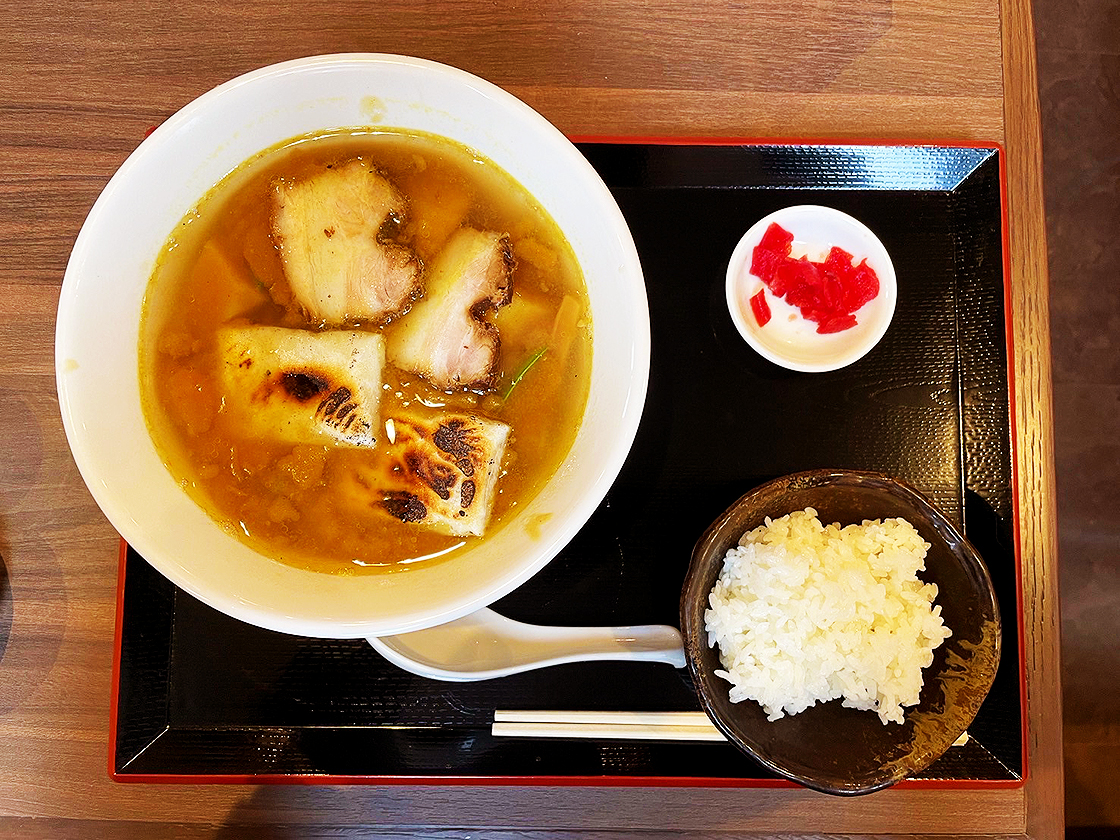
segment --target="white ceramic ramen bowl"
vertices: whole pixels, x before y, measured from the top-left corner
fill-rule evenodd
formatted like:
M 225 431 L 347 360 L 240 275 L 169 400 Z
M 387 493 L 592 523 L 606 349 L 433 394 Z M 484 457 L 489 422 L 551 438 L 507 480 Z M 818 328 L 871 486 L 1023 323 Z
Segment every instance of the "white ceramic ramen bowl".
M 758 353 L 775 364 L 800 372 L 824 372 L 840 369 L 857 361 L 873 349 L 887 331 L 894 314 L 897 295 L 896 273 L 888 251 L 873 231 L 857 219 L 835 208 L 816 205 L 796 205 L 777 210 L 757 221 L 742 237 L 730 258 L 726 274 L 726 299 L 733 322 L 744 340 Z M 863 259 L 876 272 L 880 285 L 879 295 L 855 312 L 858 325 L 836 333 L 822 334 L 816 332 L 816 324 L 803 318 L 799 310 L 768 290 L 760 279 L 750 272 L 753 252 L 771 223 L 777 223 L 793 234 L 792 257 L 822 261 L 834 245 L 850 253 L 857 266 Z M 751 309 L 750 298 L 761 290 L 773 317 L 761 326 Z
M 613 483 L 635 436 L 646 394 L 650 347 L 648 309 L 642 272 L 631 234 L 608 189 L 577 149 L 551 124 L 512 95 L 468 73 L 428 61 L 389 55 L 356 54 L 306 58 L 264 68 L 223 84 L 183 108 L 146 138 L 115 174 L 94 205 L 76 241 L 64 279 L 57 317 L 56 372 L 60 407 L 68 440 L 83 478 L 109 521 L 146 560 L 182 589 L 223 613 L 275 631 L 318 637 L 353 638 L 405 633 L 462 618 L 511 591 L 547 564 L 583 525 Z M 592 383 L 586 412 L 571 452 L 543 491 L 503 528 L 469 551 L 441 563 L 398 572 L 342 577 L 302 570 L 268 559 L 228 534 L 179 488 L 153 446 L 140 405 L 138 342 L 142 300 L 158 254 L 172 229 L 214 184 L 252 155 L 298 134 L 352 126 L 382 126 L 420 130 L 449 137 L 485 155 L 515 177 L 550 213 L 569 240 L 586 276 L 594 328 Z

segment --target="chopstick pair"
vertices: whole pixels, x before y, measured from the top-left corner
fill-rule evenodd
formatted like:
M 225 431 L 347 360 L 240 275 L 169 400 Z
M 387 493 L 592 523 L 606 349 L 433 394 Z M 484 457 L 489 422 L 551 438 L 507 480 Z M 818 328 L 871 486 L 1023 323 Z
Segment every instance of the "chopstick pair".
M 547 738 L 588 738 L 605 739 L 723 741 L 725 737 L 703 712 L 635 712 L 613 711 L 515 710 L 494 710 L 493 736 Z M 966 731 L 951 745 L 955 747 L 966 745 L 970 737 Z
M 498 736 L 547 738 L 582 738 L 644 740 L 680 740 L 725 741 L 724 737 L 703 712 L 631 712 L 547 710 L 541 711 L 495 710 L 491 734 Z

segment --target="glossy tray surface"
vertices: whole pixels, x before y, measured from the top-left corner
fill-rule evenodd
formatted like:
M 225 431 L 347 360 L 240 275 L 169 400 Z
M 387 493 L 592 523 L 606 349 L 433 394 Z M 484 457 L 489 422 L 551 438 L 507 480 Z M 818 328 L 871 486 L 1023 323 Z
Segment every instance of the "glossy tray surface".
M 1003 656 L 997 680 L 963 747 L 955 747 L 912 784 L 1016 783 L 1024 774 L 1017 561 L 1015 554 L 1000 151 L 996 147 L 597 143 L 580 146 L 611 188 L 633 231 L 649 287 L 653 367 L 647 403 L 633 451 L 607 499 L 572 543 L 538 576 L 495 606 L 513 619 L 557 624 L 677 624 L 677 602 L 692 546 L 708 524 L 747 489 L 784 473 L 823 467 L 876 470 L 899 476 L 919 488 L 963 528 L 989 565 L 1004 618 Z M 489 732 L 495 709 L 698 710 L 699 706 L 685 674 L 660 663 L 601 663 L 564 666 L 483 683 L 436 683 L 398 671 L 362 641 L 317 640 L 270 633 L 224 617 L 177 590 L 129 549 L 122 566 L 119 658 L 111 770 L 119 781 L 244 778 L 420 781 L 431 780 L 661 784 L 774 784 L 774 777 L 726 744 L 494 738 Z M 801 374 L 778 368 L 753 353 L 737 334 L 724 303 L 724 266 L 741 234 L 757 219 L 784 205 L 827 204 L 856 216 L 878 234 L 893 257 L 900 297 L 893 323 L 881 343 L 858 363 L 833 373 Z

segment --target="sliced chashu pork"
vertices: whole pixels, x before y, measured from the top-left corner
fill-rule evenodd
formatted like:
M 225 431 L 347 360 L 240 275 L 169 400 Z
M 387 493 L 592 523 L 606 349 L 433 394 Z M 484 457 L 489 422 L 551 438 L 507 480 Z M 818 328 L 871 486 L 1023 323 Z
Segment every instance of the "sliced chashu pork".
M 407 201 L 386 178 L 362 161 L 356 160 L 327 168 L 311 176 L 293 182 L 281 181 L 274 184 L 272 234 L 279 251 L 293 299 L 312 321 L 334 326 L 357 321 L 380 322 L 404 310 L 420 291 L 421 261 L 412 251 L 396 243 L 380 241 L 379 232 L 389 215 L 402 215 Z
M 223 410 L 238 414 L 240 426 L 248 436 L 298 443 L 337 444 L 358 447 L 374 447 L 380 430 L 379 415 L 384 344 L 380 334 L 356 331 L 317 332 L 266 326 L 230 326 L 218 332 L 218 356 L 221 373 Z
M 485 389 L 493 384 L 498 364 L 500 343 L 497 329 L 486 318 L 510 301 L 512 294 L 512 274 L 515 264 L 509 238 L 503 234 L 464 227 L 454 234 L 428 268 L 425 297 L 417 301 L 409 313 L 394 325 L 387 337 L 387 356 L 398 367 L 420 374 L 439 389 Z
M 351 475 L 340 485 L 340 492 L 349 503 L 364 509 L 372 508 L 405 522 L 454 536 L 483 535 L 489 520 L 510 427 L 503 423 L 467 414 L 450 413 L 432 416 L 400 415 L 385 420 L 385 434 L 374 459 Z

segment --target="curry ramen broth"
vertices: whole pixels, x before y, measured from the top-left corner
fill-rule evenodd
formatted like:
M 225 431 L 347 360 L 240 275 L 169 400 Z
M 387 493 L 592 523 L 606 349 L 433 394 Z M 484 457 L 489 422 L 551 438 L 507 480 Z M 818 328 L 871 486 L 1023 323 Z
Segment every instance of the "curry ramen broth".
M 526 191 L 495 165 L 442 138 L 395 132 L 360 132 L 295 139 L 249 161 L 217 185 L 175 230 L 157 264 L 145 301 L 140 353 L 145 413 L 156 446 L 177 482 L 224 527 L 266 555 L 293 565 L 333 573 L 398 568 L 402 564 L 446 557 L 481 538 L 448 536 L 402 522 L 346 490 L 351 476 L 373 457 L 370 450 L 331 445 L 296 445 L 246 433 L 223 405 L 216 331 L 227 323 L 322 329 L 290 306 L 282 261 L 270 235 L 273 184 L 282 179 L 294 181 L 330 166 L 361 158 L 386 176 L 408 200 L 405 215 L 385 222 L 379 236 L 412 248 L 427 266 L 452 234 L 463 225 L 509 234 L 515 259 L 512 301 L 493 316 L 501 341 L 496 387 L 486 393 L 438 391 L 420 377 L 385 364 L 380 415 L 422 407 L 455 410 L 497 420 L 511 427 L 486 534 L 492 534 L 541 489 L 571 447 L 588 397 L 591 359 L 591 328 L 586 291 L 578 264 L 562 233 Z M 342 328 L 391 332 L 407 317 L 407 312 L 387 324 L 348 324 Z

